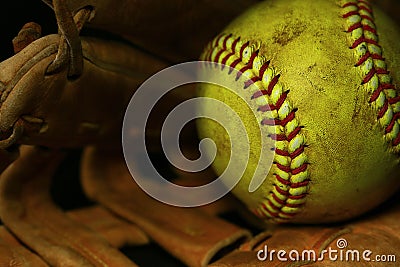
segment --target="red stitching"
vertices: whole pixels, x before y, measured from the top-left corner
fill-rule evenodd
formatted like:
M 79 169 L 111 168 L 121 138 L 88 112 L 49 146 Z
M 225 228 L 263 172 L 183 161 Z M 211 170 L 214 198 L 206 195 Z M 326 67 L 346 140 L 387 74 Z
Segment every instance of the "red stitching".
M 357 11 L 351 11 L 347 13 L 342 16 L 343 18 L 347 18 L 354 15 L 359 15 L 359 12 Z
M 261 203 L 261 205 L 263 209 L 267 209 L 267 206 L 263 203 Z
M 302 206 L 304 204 L 302 203 L 297 203 L 299 204 L 291 203 L 288 203 L 284 204 L 288 207 L 293 208 L 298 208 Z
M 388 101 L 385 101 L 384 105 L 383 106 L 378 113 L 378 119 L 381 119 L 385 114 L 388 109 L 389 103 L 388 105 Z
M 279 149 L 275 149 L 275 153 L 281 156 L 285 156 L 286 157 L 290 156 L 290 153 L 288 151 Z
M 393 128 L 395 123 L 399 118 L 400 120 L 400 113 L 395 113 L 393 116 L 391 121 L 389 125 L 386 127 L 385 132 L 386 134 L 392 131 Z
M 256 76 L 248 80 L 244 83 L 244 89 L 248 88 L 249 86 L 256 82 L 261 80 L 262 79 L 258 76 Z
M 236 46 L 238 42 L 239 42 L 241 38 L 239 37 L 237 38 L 236 38 L 234 42 L 232 44 L 232 50 L 235 51 L 236 50 Z
M 275 163 L 276 166 L 281 170 L 287 173 L 291 173 L 292 171 L 293 170 L 289 167 L 291 166 L 285 166 L 278 163 Z M 290 181 L 289 184 L 290 186 Z
M 286 136 L 283 134 L 271 134 L 267 137 L 269 137 L 274 140 L 277 141 L 284 141 L 286 140 Z
M 261 80 L 265 72 L 268 68 L 270 63 L 269 59 L 268 61 L 266 61 L 260 69 L 259 74 L 260 80 Z
M 290 195 L 288 198 L 292 200 L 299 200 L 304 198 L 308 195 L 306 194 L 302 194 L 298 195 Z
M 293 159 L 300 155 L 304 152 L 304 146 L 302 146 L 300 147 L 292 153 L 289 155 L 291 159 Z
M 283 171 L 295 175 L 305 171 L 307 168 L 307 164 L 305 163 L 300 166 L 300 167 L 293 169 L 292 170 L 290 166 L 285 166 L 278 163 L 275 163 L 278 168 Z M 293 184 L 289 182 L 289 185 L 293 185 Z
M 363 26 L 361 22 L 354 24 L 347 29 L 347 32 L 351 32 L 356 29 L 364 27 Z
M 272 194 L 273 199 L 278 203 L 282 205 L 285 205 L 285 201 L 280 199 L 279 197 L 274 194 Z
M 260 69 L 259 74 L 260 75 L 256 76 L 245 82 L 245 86 L 244 87 L 245 89 L 253 83 L 258 82 L 256 81 L 261 81 L 263 76 L 265 72 L 268 68 L 269 66 L 269 62 L 271 61 L 268 61 L 264 63 Z M 250 60 L 249 64 L 252 64 L 256 55 L 259 53 L 259 50 L 257 50 L 256 53 L 254 53 Z M 256 98 L 254 97 L 255 93 L 252 97 L 252 99 Z M 261 93 L 263 94 L 267 94 L 266 91 L 265 93 Z M 255 97 L 258 97 L 262 95 L 259 95 Z
M 291 170 L 291 173 L 294 175 L 298 174 L 305 171 L 306 170 L 308 166 L 307 166 L 308 164 L 306 163 L 302 163 L 304 164 L 299 167 Z
M 392 144 L 395 146 L 399 145 L 400 143 L 400 134 L 393 140 Z
M 222 50 L 220 50 L 215 56 L 213 61 L 216 62 L 218 62 L 220 57 L 224 51 Z
M 363 25 L 362 22 L 358 22 L 358 23 L 352 25 L 348 28 L 347 32 L 351 32 L 359 28 L 361 28 L 365 31 L 368 31 L 372 33 L 377 34 L 376 29 L 375 29 L 368 25 Z
M 302 127 L 298 126 L 295 130 L 288 135 L 287 140 L 290 141 L 300 132 Z
M 232 34 L 225 36 L 224 41 L 223 39 L 222 45 L 223 49 L 220 50 L 215 56 L 214 61 L 217 62 L 219 61 L 219 59 L 223 52 L 227 50 L 227 42 L 232 35 Z M 218 45 L 218 42 L 217 43 Z
M 309 181 L 310 180 L 305 180 L 305 181 L 297 183 L 293 183 L 291 184 L 291 188 L 300 188 L 308 185 Z
M 281 156 L 291 157 L 289 158 L 293 159 L 300 155 L 304 152 L 304 146 L 301 146 L 292 153 L 288 153 L 290 152 L 284 150 L 278 149 L 275 150 L 275 153 Z
M 293 217 L 298 213 L 290 213 L 282 211 L 281 210 L 279 215 L 283 215 L 289 217 Z M 281 216 L 280 217 L 281 219 Z
M 375 29 L 368 25 L 363 25 L 362 27 L 364 31 L 368 31 L 376 35 L 377 33 L 376 29 Z
M 388 100 L 389 104 L 393 105 L 394 104 L 400 101 L 400 95 L 397 96 L 393 98 L 391 98 Z
M 271 212 L 271 211 L 266 208 L 268 207 L 263 207 L 265 212 L 266 212 L 272 217 L 278 217 L 278 212 Z
M 271 81 L 268 86 L 267 93 L 269 95 L 271 94 L 274 87 L 277 83 L 280 77 L 280 74 L 279 74 L 275 76 L 274 76 L 272 80 Z
M 289 192 L 288 192 L 284 190 L 283 190 L 276 185 L 275 186 L 275 190 L 280 194 L 286 196 L 290 195 Z
M 279 175 L 275 174 L 276 179 L 282 184 L 285 185 L 290 185 L 291 183 L 291 182 L 280 177 Z
M 371 14 L 372 14 L 372 10 L 368 7 L 363 5 L 360 5 L 359 8 L 361 10 L 363 10 Z
M 371 103 L 375 101 L 376 101 L 379 96 L 382 91 L 383 93 L 383 90 L 388 89 L 394 88 L 392 84 L 383 83 L 385 84 L 381 84 L 377 87 L 379 88 L 373 92 L 369 100 L 369 103 Z M 391 101 L 390 99 L 389 101 Z
M 372 68 L 369 72 L 363 79 L 362 84 L 368 83 L 376 73 L 376 69 Z
M 249 64 L 246 64 L 245 66 L 240 69 L 236 77 L 236 81 L 239 79 L 244 72 L 252 68 L 253 67 Z
M 286 91 L 282 93 L 281 97 L 280 97 L 275 105 L 271 104 L 270 107 L 271 105 L 271 110 L 279 110 L 283 104 L 286 99 L 289 92 L 290 91 Z
M 228 59 L 236 53 L 234 52 L 232 52 L 228 54 L 222 59 L 221 64 L 225 65 Z M 224 67 L 225 66 L 221 67 L 224 68 Z
M 204 56 L 204 60 L 207 61 L 212 64 L 212 60 L 210 54 L 211 56 L 211 49 L 208 49 Z
M 358 0 L 358 2 L 367 6 L 370 8 L 370 3 L 364 0 Z
M 260 90 L 256 92 L 252 95 L 251 99 L 254 99 L 264 95 L 268 95 L 268 92 L 265 90 Z
M 226 50 L 227 50 L 227 43 L 228 39 L 233 35 L 231 34 L 230 34 L 226 36 L 223 42 L 223 49 Z
M 385 69 L 376 69 L 376 73 L 379 74 L 389 74 L 389 71 Z
M 272 126 L 276 125 L 276 120 L 272 118 L 265 118 L 267 119 L 264 119 L 261 121 L 261 125 L 270 126 Z
M 287 117 L 282 120 L 276 120 L 275 123 L 277 125 L 284 126 L 288 125 L 286 124 L 288 123 L 294 119 L 295 119 L 295 113 L 293 110 Z
M 259 106 L 257 109 L 257 111 L 264 112 L 270 111 L 271 110 L 269 105 L 265 105 L 263 106 Z
M 347 4 L 346 2 L 343 6 L 342 4 L 342 8 L 345 8 L 351 6 L 356 6 L 357 8 L 357 3 L 349 2 Z
M 361 37 L 357 40 L 355 41 L 351 47 L 353 49 L 357 47 L 359 45 L 364 42 L 371 44 L 373 44 L 379 47 L 378 43 L 374 40 L 367 38 L 366 39 L 363 35 L 363 37 Z
M 241 62 L 241 58 L 236 59 L 230 66 L 232 68 L 230 69 L 229 74 L 234 70 L 238 63 L 239 64 Z
M 355 66 L 357 67 L 361 65 L 369 58 L 380 60 L 384 60 L 384 59 L 381 55 L 377 54 L 371 54 L 369 51 L 364 54 L 356 64 Z
M 262 217 L 262 213 L 257 209 L 255 208 L 256 209 L 252 209 L 252 212 L 258 217 Z
M 254 61 L 254 59 L 258 56 L 259 52 L 259 50 L 256 50 L 251 56 L 248 63 L 249 65 L 253 65 Z
M 215 63 L 219 62 L 223 53 L 228 52 L 221 60 L 224 65 L 235 53 L 236 47 L 240 39 L 235 39 L 229 51 L 227 45 L 228 38 L 233 37 L 230 35 L 228 36 L 221 36 L 215 43 L 216 48 L 221 42 L 221 38 L 223 38 L 221 51 L 218 51 L 214 58 Z M 286 200 L 281 200 L 274 192 L 270 192 L 272 198 L 278 203 L 287 207 L 298 208 L 304 204 L 295 204 L 287 203 L 287 200 L 294 200 L 303 198 L 307 195 L 293 196 L 287 191 L 282 189 L 275 185 L 275 189 L 278 194 L 286 197 Z M 285 217 L 293 216 L 297 213 L 286 213 L 281 210 L 281 207 L 277 207 L 269 198 L 267 202 L 268 208 L 264 203 L 260 203 L 263 210 L 273 218 L 286 219 Z M 291 121 L 295 119 L 295 113 L 298 109 L 293 109 L 284 119 L 270 118 L 266 118 L 261 121 L 261 125 L 276 125 L 285 126 Z M 266 95 L 270 96 L 280 78 L 280 74 L 276 74 L 271 80 L 266 89 L 262 89 L 254 93 L 251 98 L 254 99 Z M 270 110 L 279 110 L 285 102 L 289 91 L 282 92 L 282 94 L 274 105 L 260 105 L 257 110 L 263 112 Z M 265 73 L 269 67 L 270 61 L 267 61 L 262 64 L 258 74 L 244 82 L 244 90 L 252 84 L 256 82 L 261 81 Z M 285 141 L 289 142 L 299 134 L 302 127 L 296 127 L 294 131 L 287 135 L 283 134 L 272 134 L 268 136 L 277 141 Z M 284 166 L 276 162 L 274 163 L 280 170 L 293 175 L 306 171 L 308 164 L 304 162 L 300 167 L 292 169 L 290 166 Z M 259 49 L 251 54 L 248 62 L 240 68 L 238 73 L 235 79 L 238 80 L 242 74 L 253 67 L 254 61 L 258 55 Z M 274 174 L 276 181 L 290 188 L 298 188 L 307 185 L 309 181 L 298 183 L 293 183 L 289 180 L 285 180 L 277 174 Z M 239 58 L 235 59 L 230 65 L 230 74 L 236 66 L 243 61 L 243 52 L 251 44 L 247 42 L 241 46 Z M 303 145 L 291 154 L 288 151 L 276 149 L 276 153 L 287 156 L 293 159 L 300 155 L 304 152 L 304 145 Z M 276 212 L 271 211 L 270 209 L 276 210 Z M 254 214 L 259 214 L 258 211 Z
M 271 201 L 271 200 L 268 199 L 267 204 L 268 202 L 269 207 L 273 209 L 277 211 L 277 214 L 279 212 L 279 208 L 274 205 Z M 265 209 L 268 210 L 268 207 L 266 206 L 265 205 Z M 269 212 L 274 213 L 272 211 Z
M 242 46 L 240 50 L 240 55 L 239 56 L 242 61 L 242 56 L 245 49 L 249 46 L 250 42 L 249 41 L 244 44 Z
M 217 38 L 216 37 L 213 43 L 212 42 L 212 47 L 217 47 L 220 39 L 224 37 L 224 34 L 220 34 Z M 211 49 L 210 50 L 211 52 Z
M 373 23 L 374 22 L 372 18 L 366 15 L 360 15 L 361 18 L 364 19 L 368 20 Z
M 371 22 L 372 26 L 362 21 L 351 25 L 346 32 L 351 32 L 356 29 L 361 28 L 365 31 L 368 31 L 377 36 L 377 33 L 373 19 L 373 12 L 371 6 L 367 0 L 358 0 L 357 3 L 350 2 L 343 5 L 343 8 L 351 6 L 356 7 L 357 11 L 351 11 L 343 15 L 343 18 L 347 18 L 351 16 L 356 15 Z M 369 103 L 373 103 L 379 98 L 380 94 L 386 90 L 396 90 L 395 86 L 390 83 L 382 83 L 379 79 L 379 84 L 377 89 L 370 95 Z M 397 104 L 400 100 L 400 95 L 391 98 L 386 95 L 385 102 L 378 112 L 377 117 L 378 120 L 384 117 L 389 108 L 389 106 Z M 362 84 L 366 84 L 376 75 L 385 75 L 390 74 L 388 70 L 374 67 L 365 75 L 362 81 Z M 371 53 L 369 51 L 361 57 L 355 65 L 356 67 L 360 66 L 370 58 L 384 61 L 383 55 Z M 362 43 L 372 44 L 380 47 L 377 41 L 367 38 L 364 35 L 353 42 L 350 48 L 353 49 Z M 400 113 L 395 111 L 390 122 L 384 129 L 385 134 L 390 133 L 393 129 L 396 121 L 400 119 Z M 398 135 L 391 141 L 391 145 L 396 146 L 400 144 L 400 134 L 396 134 Z M 361 10 L 369 13 L 367 14 L 361 14 Z
M 251 56 L 248 63 L 241 69 L 239 71 L 237 77 L 237 81 L 242 74 L 243 73 L 248 70 L 251 69 L 255 58 L 258 56 L 259 50 L 256 50 Z M 258 76 L 257 76 L 252 79 L 245 82 L 244 85 L 244 89 L 248 88 L 248 86 L 249 86 L 253 83 L 253 79 L 255 79 L 255 81 L 260 80 L 262 79 Z

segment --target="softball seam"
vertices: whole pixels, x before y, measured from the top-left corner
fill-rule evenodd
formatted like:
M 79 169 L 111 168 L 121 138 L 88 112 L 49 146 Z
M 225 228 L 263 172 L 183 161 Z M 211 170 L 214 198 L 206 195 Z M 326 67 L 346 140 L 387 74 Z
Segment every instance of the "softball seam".
M 364 0 L 347 0 L 342 6 L 343 11 L 342 16 L 346 21 L 345 30 L 348 34 L 348 38 L 351 44 L 350 49 L 354 50 L 354 55 L 357 61 L 355 65 L 363 77 L 361 83 L 364 88 L 370 95 L 369 103 L 377 114 L 377 121 L 384 131 L 384 138 L 390 146 L 390 150 L 395 153 L 400 153 L 400 98 L 394 85 L 383 56 L 382 49 L 378 42 L 379 41 L 372 9 L 368 1 Z
M 249 78 L 244 84 L 243 89 L 248 89 L 254 82 L 256 89 L 251 98 L 258 106 L 258 112 L 271 112 L 273 117 L 261 119 L 260 124 L 275 127 L 276 133 L 268 136 L 276 141 L 275 154 L 273 163 L 275 180 L 272 191 L 265 197 L 253 211 L 259 217 L 268 219 L 277 222 L 286 222 L 295 216 L 301 209 L 305 202 L 306 196 L 309 190 L 309 185 L 308 159 L 305 152 L 305 137 L 302 132 L 302 127 L 295 115 L 297 110 L 288 99 L 289 90 L 285 90 L 279 80 L 280 76 L 272 67 L 269 61 L 259 54 L 259 44 L 243 43 L 239 37 L 235 38 L 230 34 L 222 34 L 214 39 L 208 46 L 200 59 L 231 66 L 230 74 L 234 68 L 239 71 L 236 80 L 243 74 Z

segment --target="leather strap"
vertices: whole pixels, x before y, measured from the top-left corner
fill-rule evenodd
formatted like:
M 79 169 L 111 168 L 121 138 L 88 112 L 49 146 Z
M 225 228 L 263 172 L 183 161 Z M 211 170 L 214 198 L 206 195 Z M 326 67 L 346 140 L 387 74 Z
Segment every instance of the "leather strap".
M 119 145 L 122 120 L 126 107 L 132 95 L 136 89 L 147 77 L 166 66 L 164 63 L 152 57 L 129 46 L 110 41 L 99 40 L 94 38 L 82 39 L 84 72 L 80 77 L 74 80 L 69 80 L 66 66 L 62 71 L 50 75 L 46 74 L 47 68 L 53 61 L 57 52 L 60 35 L 50 35 L 36 40 L 27 46 L 23 51 L 0 63 L 0 82 L 6 87 L 2 92 L 0 104 L 0 133 L 8 134 L 13 137 L 13 141 L 4 142 L 3 149 L 15 142 L 26 144 L 53 147 L 79 147 L 89 144 L 98 144 L 104 146 Z M 18 135 L 13 133 L 18 128 Z M 19 128 L 22 124 L 23 132 Z

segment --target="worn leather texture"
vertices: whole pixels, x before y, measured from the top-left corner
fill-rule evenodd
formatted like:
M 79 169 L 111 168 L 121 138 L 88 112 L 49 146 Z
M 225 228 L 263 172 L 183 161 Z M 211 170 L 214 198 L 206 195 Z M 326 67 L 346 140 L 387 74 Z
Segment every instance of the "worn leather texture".
M 263 226 L 237 199 L 229 195 L 214 203 L 203 207 L 190 209 L 172 207 L 156 201 L 144 193 L 132 180 L 121 153 L 121 125 L 126 105 L 140 84 L 154 73 L 175 63 L 197 59 L 206 44 L 232 20 L 247 8 L 261 0 L 186 1 L 182 0 L 162 1 L 60 0 L 55 11 L 53 1 L 26 1 L 23 9 L 18 1 L 4 3 L 4 13 L 1 17 L 0 66 L 0 215 L 0 266 L 116 266 L 275 266 L 337 266 L 333 261 L 302 262 L 259 261 L 256 253 L 267 245 L 270 250 L 291 249 L 320 251 L 329 247 L 335 248 L 338 238 L 347 239 L 349 249 L 369 249 L 375 254 L 396 255 L 397 264 L 388 262 L 381 266 L 397 266 L 400 259 L 400 208 L 398 195 L 363 217 L 339 224 L 306 226 Z M 150 153 L 159 170 L 178 184 L 190 186 L 207 183 L 216 177 L 210 168 L 198 174 L 187 174 L 172 168 L 160 151 L 158 130 L 166 113 L 178 103 L 194 94 L 191 86 L 187 92 L 169 95 L 158 107 L 154 117 L 150 122 L 148 134 Z M 198 154 L 198 143 L 194 128 L 190 127 L 182 138 L 185 153 L 194 157 Z M 398 22 L 400 9 L 397 0 L 375 1 Z M 375 266 L 370 262 L 341 262 L 339 266 Z M 80 48 L 77 55 L 72 45 L 78 41 Z M 75 26 L 68 23 L 74 17 L 78 21 Z M 70 66 L 83 66 L 81 73 Z M 49 72 L 49 67 L 56 59 L 57 65 Z M 61 19 L 54 14 L 65 14 Z
M 361 218 L 350 222 L 325 226 L 282 226 L 262 232 L 252 240 L 243 244 L 235 251 L 211 265 L 213 267 L 248 266 L 350 266 L 398 266 L 398 260 L 400 248 L 400 226 L 399 222 L 400 216 L 399 194 L 391 199 L 391 200 L 374 211 Z M 372 252 L 363 259 L 363 253 L 367 250 Z M 281 249 L 287 254 L 280 254 L 281 261 L 277 255 Z M 294 259 L 298 259 L 298 261 L 291 260 L 290 256 Z M 313 254 L 308 254 L 310 250 Z M 378 262 L 381 258 L 383 262 Z M 391 260 L 387 259 L 392 256 Z

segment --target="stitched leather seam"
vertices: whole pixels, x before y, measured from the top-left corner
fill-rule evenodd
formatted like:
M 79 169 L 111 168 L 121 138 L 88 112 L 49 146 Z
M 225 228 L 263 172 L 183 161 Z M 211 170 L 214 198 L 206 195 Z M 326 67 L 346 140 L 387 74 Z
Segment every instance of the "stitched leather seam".
M 302 210 L 309 188 L 309 181 L 308 160 L 305 151 L 305 138 L 302 132 L 302 127 L 295 115 L 297 110 L 292 105 L 288 99 L 289 90 L 285 89 L 279 80 L 280 76 L 265 57 L 259 54 L 259 44 L 241 41 L 240 37 L 235 37 L 231 34 L 222 34 L 209 43 L 202 56 L 202 60 L 228 65 L 232 68 L 229 73 L 234 69 L 239 71 L 236 81 L 244 72 L 249 79 L 243 84 L 243 89 L 247 89 L 251 84 L 255 83 L 258 90 L 252 95 L 251 100 L 256 102 L 258 108 L 257 112 L 271 111 L 273 118 L 263 118 L 259 124 L 276 127 L 276 133 L 268 136 L 276 141 L 275 156 L 272 170 L 275 178 L 273 189 L 259 204 L 253 211 L 259 217 L 277 222 L 285 222 L 289 220 Z
M 388 143 L 390 151 L 396 154 L 400 153 L 400 97 L 395 86 L 392 81 L 392 78 L 387 68 L 380 45 L 371 5 L 368 0 L 346 0 L 342 5 L 342 16 L 345 20 L 345 30 L 347 33 L 350 44 L 350 49 L 354 50 L 354 54 L 356 61 L 355 66 L 359 71 L 362 76 L 361 84 L 370 95 L 369 104 L 378 116 L 376 118 L 378 123 L 382 128 L 385 141 Z

